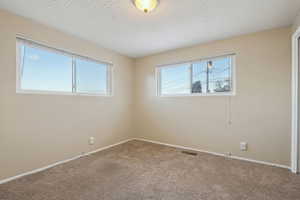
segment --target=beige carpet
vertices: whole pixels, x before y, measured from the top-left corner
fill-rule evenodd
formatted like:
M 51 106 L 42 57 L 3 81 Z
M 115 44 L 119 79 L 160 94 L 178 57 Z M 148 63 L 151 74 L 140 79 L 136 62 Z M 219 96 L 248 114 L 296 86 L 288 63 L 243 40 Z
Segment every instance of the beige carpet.
M 300 200 L 300 176 L 292 175 L 288 170 L 219 157 L 203 153 L 200 153 L 196 156 L 184 154 L 178 149 L 137 141 L 132 141 L 125 144 L 53 168 L 43 172 L 32 175 L 7 183 L 0 186 L 0 200 L 7 200 L 148 200 L 152 199 L 171 200 Z

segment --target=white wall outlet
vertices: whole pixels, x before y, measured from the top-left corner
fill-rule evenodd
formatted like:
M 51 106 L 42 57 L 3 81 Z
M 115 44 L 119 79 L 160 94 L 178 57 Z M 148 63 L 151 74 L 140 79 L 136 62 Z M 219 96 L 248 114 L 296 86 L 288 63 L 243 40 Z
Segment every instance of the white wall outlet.
M 224 154 L 228 157 L 231 157 L 232 155 L 232 153 L 231 152 L 227 152 Z
M 92 145 L 95 143 L 95 138 L 94 137 L 90 137 L 89 140 L 89 144 Z
M 240 150 L 243 151 L 247 151 L 248 149 L 248 143 L 246 142 L 241 142 L 240 145 Z

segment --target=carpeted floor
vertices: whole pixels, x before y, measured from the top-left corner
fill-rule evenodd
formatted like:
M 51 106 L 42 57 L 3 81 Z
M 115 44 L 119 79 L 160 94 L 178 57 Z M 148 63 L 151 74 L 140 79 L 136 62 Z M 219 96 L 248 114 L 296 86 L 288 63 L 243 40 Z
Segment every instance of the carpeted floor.
M 138 141 L 132 141 L 125 144 L 52 168 L 48 170 L 7 183 L 0 186 L 0 200 L 7 200 L 149 200 L 153 199 L 158 200 L 300 200 L 300 176 L 295 175 L 284 169 L 272 167 L 200 153 L 196 156 L 184 154 L 179 149 Z

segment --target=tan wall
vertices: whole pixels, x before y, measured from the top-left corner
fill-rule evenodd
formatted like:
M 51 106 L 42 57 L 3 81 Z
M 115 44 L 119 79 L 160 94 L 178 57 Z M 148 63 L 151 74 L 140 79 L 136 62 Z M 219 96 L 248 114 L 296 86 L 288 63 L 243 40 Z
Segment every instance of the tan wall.
M 287 27 L 233 38 L 225 40 L 172 51 L 136 60 L 136 114 L 135 125 L 136 137 L 185 146 L 221 153 L 230 152 L 237 156 L 286 165 L 290 165 L 290 149 L 291 139 L 290 135 L 291 77 L 291 28 Z M 155 66 L 159 64 L 173 63 L 235 52 L 237 54 L 236 63 L 237 95 L 231 98 L 222 96 L 200 97 L 177 97 L 169 98 L 156 96 L 155 85 Z M 242 140 L 249 143 L 249 149 L 246 153 L 239 150 L 239 144 Z M 228 125 L 229 113 L 232 112 L 232 125 Z M 229 105 L 231 101 L 231 112 Z
M 82 152 L 86 152 L 124 140 L 132 137 L 132 114 L 133 60 L 110 51 L 101 48 L 93 44 L 50 28 L 0 10 L 0 180 L 12 176 L 54 163 L 80 154 Z M 115 67 L 114 80 L 114 97 L 71 96 L 51 95 L 34 95 L 16 94 L 16 34 L 22 34 L 31 39 L 42 42 L 51 46 L 64 49 L 100 60 L 113 62 Z M 91 135 L 95 137 L 95 146 L 88 146 L 88 139 Z
M 294 30 L 292 31 L 296 31 L 297 28 L 300 27 L 300 11 L 299 13 L 295 19 L 292 29 Z
M 291 66 L 290 28 L 277 29 L 197 46 L 168 52 L 135 60 L 130 59 L 108 50 L 99 47 L 91 43 L 21 17 L 16 16 L 0 10 L 0 149 L 0 180 L 9 177 L 57 162 L 77 155 L 83 152 L 87 152 L 133 137 L 139 137 L 221 153 L 230 152 L 238 156 L 282 164 L 289 165 L 290 159 L 290 75 Z M 113 62 L 115 67 L 114 80 L 114 97 L 69 96 L 55 95 L 34 95 L 16 94 L 16 57 L 15 40 L 16 34 L 21 34 L 31 39 L 59 48 L 100 60 Z M 227 97 L 191 97 L 161 98 L 155 96 L 155 84 L 154 69 L 157 64 L 169 63 L 214 56 L 233 52 L 237 54 L 237 95 L 231 98 Z M 239 141 L 249 142 L 249 152 L 239 152 Z M 94 136 L 97 143 L 93 146 L 87 145 L 89 136 Z M 230 106 L 233 124 L 228 124 Z M 134 111 L 135 121 L 131 120 Z

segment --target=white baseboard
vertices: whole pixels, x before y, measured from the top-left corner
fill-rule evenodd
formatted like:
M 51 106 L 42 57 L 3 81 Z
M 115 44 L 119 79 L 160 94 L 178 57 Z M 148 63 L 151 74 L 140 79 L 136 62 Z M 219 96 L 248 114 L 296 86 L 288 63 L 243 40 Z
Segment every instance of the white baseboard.
M 123 141 L 122 141 L 108 146 L 97 149 L 97 150 L 82 154 L 82 155 L 75 156 L 75 157 L 54 163 L 44 167 L 40 168 L 27 172 L 11 177 L 1 180 L 0 181 L 0 185 L 16 179 L 29 175 L 43 171 L 56 166 L 59 165 L 75 160 L 79 158 L 93 154 L 113 147 L 127 142 L 132 140 L 133 139 L 128 139 Z
M 98 149 L 84 154 L 83 156 L 87 156 L 101 151 L 111 148 L 115 146 L 122 145 L 120 144 L 126 143 L 133 140 L 132 138 L 130 139 L 124 140 L 120 142 L 107 146 L 103 147 Z
M 266 165 L 276 167 L 287 169 L 291 170 L 290 166 L 289 166 L 278 164 L 262 161 L 246 158 L 235 156 L 229 156 L 225 154 L 208 151 L 192 148 L 183 146 L 170 144 L 156 141 L 140 138 L 135 138 L 132 140 L 136 140 L 143 141 L 153 143 L 176 148 L 188 150 L 199 152 L 206 153 L 214 155 L 219 156 L 230 158 L 240 160 L 251 162 Z
M 57 162 L 44 167 L 40 168 L 27 172 L 8 178 L 1 180 L 0 179 L 0 184 L 3 184 L 16 179 L 29 175 L 43 171 L 56 166 L 59 165 L 75 160 L 79 158 L 93 154 L 113 147 L 130 141 L 135 140 L 143 141 L 166 146 L 182 149 L 194 151 L 199 152 L 206 153 L 218 156 L 226 157 L 234 159 L 246 161 L 265 165 L 277 167 L 291 170 L 290 166 L 286 166 L 284 165 L 278 164 L 262 161 L 235 156 L 230 156 L 220 153 L 219 153 L 208 151 L 192 148 L 183 146 L 170 144 L 151 140 L 140 138 L 131 138 L 133 139 L 128 139 L 108 146 L 100 148 L 96 150 L 80 155 L 76 156 L 72 158 Z

